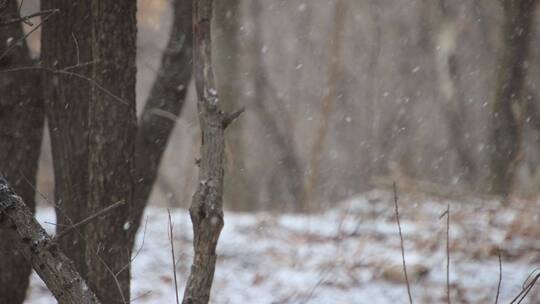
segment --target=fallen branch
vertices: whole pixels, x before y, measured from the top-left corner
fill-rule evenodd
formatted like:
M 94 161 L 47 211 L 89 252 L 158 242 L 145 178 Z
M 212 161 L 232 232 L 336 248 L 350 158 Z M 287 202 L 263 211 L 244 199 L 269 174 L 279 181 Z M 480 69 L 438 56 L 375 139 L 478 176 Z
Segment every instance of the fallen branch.
M 13 231 L 17 248 L 29 262 L 47 286 L 53 295 L 60 304 L 98 304 L 100 302 L 74 267 L 73 262 L 64 255 L 59 249 L 57 245 L 36 220 L 31 212 L 19 196 L 16 195 L 3 176 L 0 176 L 0 227 L 3 229 L 9 229 Z

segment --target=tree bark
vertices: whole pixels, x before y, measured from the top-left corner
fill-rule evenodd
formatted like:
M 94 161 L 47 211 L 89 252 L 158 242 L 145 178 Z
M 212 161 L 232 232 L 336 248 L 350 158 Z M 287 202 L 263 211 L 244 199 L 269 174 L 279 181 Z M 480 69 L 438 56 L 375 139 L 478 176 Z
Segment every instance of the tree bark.
M 44 117 L 43 101 L 40 93 L 40 73 L 35 71 L 20 71 L 22 72 L 2 73 L 0 78 L 0 172 L 7 178 L 11 180 L 14 188 L 26 203 L 29 211 L 34 213 L 35 207 L 35 183 L 43 133 Z M 23 257 L 23 252 L 14 246 L 15 234 L 8 230 L 0 230 L 0 303 L 23 303 L 25 296 L 31 270 L 30 266 Z M 30 52 L 25 40 L 19 41 L 24 35 L 21 22 L 16 22 L 0 27 L 0 53 L 4 53 L 12 44 L 17 43 L 0 61 L 0 70 L 23 66 L 28 66 L 33 63 Z M 2 14 L 7 17 L 19 17 L 17 0 L 9 0 L 4 3 Z
M 525 80 L 525 72 L 524 62 L 527 58 L 531 36 L 532 25 L 536 0 L 503 0 L 505 18 L 502 28 L 503 42 L 498 59 L 496 91 L 493 107 L 491 120 L 492 136 L 491 141 L 493 145 L 490 156 L 490 193 L 506 196 L 510 194 L 516 168 L 519 162 L 521 151 L 523 122 L 525 116 L 522 98 Z
M 140 225 L 142 216 L 159 170 L 160 162 L 175 124 L 175 119 L 179 116 L 184 105 L 192 72 L 192 50 L 193 46 L 192 21 L 192 5 L 190 0 L 175 0 L 173 4 L 173 22 L 169 39 L 167 46 L 162 56 L 160 69 L 140 118 L 139 129 L 137 135 L 135 150 L 136 182 L 134 204 L 130 228 L 133 239 Z
M 76 270 L 72 261 L 64 255 L 53 240 L 38 223 L 35 219 L 31 210 L 13 190 L 7 183 L 3 176 L 0 176 L 0 227 L 5 231 L 9 229 L 15 236 L 15 245 L 17 249 L 43 280 L 49 289 L 60 304 L 99 304 L 100 302 L 92 291 L 88 287 L 86 283 Z M 13 302 L 2 302 L 5 303 L 15 303 Z M 2 272 L 2 276 L 6 275 Z
M 194 237 L 193 241 L 194 249 L 194 256 L 190 274 L 187 281 L 183 300 L 183 304 L 199 304 L 208 303 L 216 264 L 216 248 L 223 225 L 223 208 L 222 203 L 224 170 L 223 169 L 224 147 L 225 146 L 224 133 L 225 129 L 240 112 L 230 115 L 224 114 L 221 108 L 221 102 L 217 94 L 211 62 L 211 25 L 213 5 L 213 0 L 193 0 L 194 42 L 194 73 L 198 98 L 197 105 L 202 136 L 199 181 L 198 188 L 193 197 L 190 213 L 193 226 Z
M 80 221 L 87 216 L 88 177 L 88 109 L 91 96 L 91 84 L 86 80 L 62 74 L 44 73 L 44 90 L 47 118 L 49 126 L 54 173 L 55 195 L 55 204 L 58 234 L 71 225 Z M 90 11 L 91 5 L 91 0 L 74 1 L 68 0 L 48 0 L 41 2 L 42 10 L 51 9 L 59 9 L 60 13 L 44 23 L 42 31 L 42 66 L 53 69 L 63 69 L 85 63 L 86 64 L 69 70 L 90 78 L 94 60 L 92 49 L 92 34 L 93 18 Z M 84 226 L 62 237 L 59 241 L 59 246 L 74 262 L 82 276 L 86 277 Z
M 136 74 L 136 1 L 128 0 L 93 0 L 91 7 L 91 12 L 94 22 L 92 34 L 92 51 L 95 62 L 92 77 L 94 81 L 110 92 L 93 87 L 88 114 L 89 141 L 88 168 L 88 214 L 92 214 L 116 202 L 123 201 L 124 205 L 111 211 L 107 217 L 100 217 L 88 224 L 84 229 L 87 237 L 85 254 L 89 284 L 97 293 L 99 299 L 104 303 L 129 302 L 130 276 L 131 238 L 129 234 L 129 214 L 133 207 L 134 185 L 134 146 L 136 131 L 135 82 Z

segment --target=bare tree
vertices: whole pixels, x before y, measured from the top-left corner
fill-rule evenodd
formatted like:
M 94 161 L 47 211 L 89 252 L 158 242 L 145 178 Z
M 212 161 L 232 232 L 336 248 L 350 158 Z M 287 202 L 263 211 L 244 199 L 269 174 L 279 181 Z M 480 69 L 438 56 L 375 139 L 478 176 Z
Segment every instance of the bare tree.
M 260 0 L 255 0 L 250 2 L 250 14 L 254 23 L 251 51 L 252 62 L 250 72 L 253 76 L 253 98 L 251 102 L 254 112 L 258 117 L 261 123 L 268 131 L 269 142 L 278 152 L 278 156 L 280 160 L 270 178 L 269 190 L 272 202 L 280 202 L 286 204 L 289 210 L 301 210 L 303 190 L 303 168 L 296 150 L 291 117 L 285 105 L 285 101 L 277 94 L 277 90 L 272 84 L 262 55 L 263 43 L 263 36 L 261 16 L 262 6 Z
M 91 84 L 86 80 L 71 75 L 44 73 L 43 91 L 50 136 L 53 161 L 57 226 L 57 233 L 61 233 L 67 227 L 84 219 L 87 214 L 88 178 L 88 112 L 91 95 Z M 67 69 L 85 77 L 91 77 L 92 68 L 95 61 L 93 56 L 92 41 L 93 18 L 91 14 L 91 0 L 82 1 L 51 0 L 41 2 L 41 10 L 59 9 L 59 13 L 43 25 L 41 45 L 42 66 L 53 69 Z M 79 227 L 76 232 L 69 233 L 59 240 L 59 246 L 75 264 L 82 276 L 86 278 L 85 244 L 84 227 Z
M 462 89 L 459 84 L 460 69 L 457 60 L 456 48 L 458 41 L 458 37 L 460 29 L 457 21 L 458 15 L 457 8 L 450 1 L 442 0 L 437 1 L 424 1 L 422 4 L 422 17 L 425 26 L 422 30 L 425 37 L 424 40 L 429 47 L 434 59 L 434 72 L 437 77 L 439 87 L 439 91 L 444 98 L 442 105 L 442 109 L 446 119 L 450 145 L 454 148 L 463 171 L 461 174 L 467 182 L 472 183 L 477 172 L 477 167 L 476 163 L 471 155 L 469 137 L 464 135 L 466 134 L 466 123 L 467 113 L 464 102 L 465 97 Z
M 124 303 L 130 300 L 130 268 L 131 248 L 129 230 L 129 212 L 133 209 L 134 187 L 134 174 L 135 162 L 134 155 L 136 128 L 135 82 L 136 78 L 136 2 L 128 0 L 115 1 L 93 0 L 91 8 L 91 15 L 93 20 L 92 45 L 94 63 L 92 71 L 92 77 L 94 81 L 119 98 L 114 98 L 103 90 L 99 90 L 93 87 L 88 112 L 88 142 L 89 146 L 88 163 L 88 214 L 92 214 L 116 202 L 123 201 L 124 205 L 110 212 L 110 216 L 98 218 L 85 226 L 86 246 L 85 256 L 89 284 L 103 302 L 110 303 L 120 301 Z
M 324 92 L 321 104 L 320 123 L 315 134 L 315 141 L 311 153 L 309 165 L 309 173 L 304 191 L 302 206 L 303 211 L 312 211 L 312 206 L 313 192 L 319 181 L 320 176 L 320 167 L 324 151 L 325 142 L 328 132 L 330 120 L 334 109 L 337 97 L 336 90 L 339 81 L 341 69 L 341 51 L 342 43 L 341 38 L 345 22 L 346 5 L 341 0 L 337 0 L 335 5 L 334 18 L 334 29 L 332 34 L 331 49 L 331 56 L 329 62 L 329 69 L 330 73 L 327 82 L 327 92 Z
M 215 69 L 216 81 L 222 102 L 223 110 L 230 111 L 237 109 L 244 99 L 242 95 L 243 84 L 241 59 L 243 47 L 242 41 L 239 36 L 243 18 L 242 11 L 242 4 L 246 1 L 236 0 L 229 1 L 219 1 L 215 3 L 216 7 L 212 24 L 213 40 L 213 48 L 220 51 L 213 52 L 213 61 Z M 250 180 L 246 162 L 246 144 L 244 130 L 244 121 L 239 121 L 231 126 L 231 131 L 226 134 L 227 145 L 226 150 L 225 174 L 229 177 L 224 181 L 224 200 L 227 204 L 228 208 L 240 210 L 253 210 L 259 207 L 256 203 L 257 199 L 257 185 Z
M 498 58 L 496 90 L 491 119 L 491 142 L 493 146 L 490 152 L 490 192 L 506 196 L 512 191 L 512 184 L 517 165 L 522 157 L 522 141 L 523 123 L 525 118 L 523 96 L 525 73 L 524 63 L 527 58 L 528 54 L 534 11 L 537 1 L 533 0 L 502 0 L 504 11 L 504 19 L 502 27 L 502 44 Z
M 135 150 L 136 182 L 134 204 L 130 226 L 131 233 L 133 238 L 140 225 L 142 216 L 152 189 L 157 177 L 160 162 L 175 124 L 175 119 L 181 114 L 185 101 L 190 80 L 192 76 L 192 46 L 193 42 L 192 25 L 192 5 L 190 0 L 174 0 L 173 5 L 173 22 L 168 42 L 161 59 L 161 65 L 157 76 L 140 118 Z
M 217 94 L 211 60 L 211 26 L 213 6 L 213 0 L 193 0 L 194 42 L 194 74 L 198 99 L 197 105 L 202 136 L 200 167 L 198 188 L 193 197 L 190 213 L 194 236 L 193 240 L 194 252 L 193 262 L 186 286 L 183 300 L 183 304 L 199 304 L 208 303 L 216 264 L 216 249 L 220 233 L 223 226 L 223 184 L 224 170 L 223 166 L 225 142 L 224 131 L 233 120 L 240 115 L 241 111 L 225 114 L 221 109 L 221 102 Z
M 15 190 L 23 199 L 31 212 L 35 211 L 35 192 L 34 188 L 43 133 L 44 117 L 43 101 L 40 95 L 40 72 L 27 70 L 18 72 L 2 73 L 0 77 L 0 140 L 1 144 L 0 155 L 0 171 L 6 178 L 10 179 Z M 0 303 L 23 303 L 25 296 L 31 268 L 23 257 L 23 253 L 12 243 L 14 235 L 11 230 L 0 230 Z M 22 66 L 27 66 L 33 63 L 29 49 L 25 40 L 21 20 L 0 26 L 0 54 L 4 54 L 0 59 L 0 66 L 1 70 Z M 15 19 L 19 18 L 19 7 L 16 0 L 4 1 L 0 11 L 2 21 Z

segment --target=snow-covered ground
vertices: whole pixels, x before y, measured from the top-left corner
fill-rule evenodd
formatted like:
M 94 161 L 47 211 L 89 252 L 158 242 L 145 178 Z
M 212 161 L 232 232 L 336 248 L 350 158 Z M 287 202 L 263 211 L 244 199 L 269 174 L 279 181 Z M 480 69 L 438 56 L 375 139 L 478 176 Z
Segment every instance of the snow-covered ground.
M 401 271 L 401 254 L 392 198 L 388 192 L 374 191 L 338 205 L 330 211 L 313 215 L 280 215 L 268 213 L 247 214 L 227 212 L 218 250 L 219 258 L 212 293 L 212 303 L 407 303 L 408 299 Z M 537 214 L 540 209 L 537 202 L 517 202 L 511 207 L 503 207 L 497 202 L 485 202 L 470 200 L 466 202 L 437 201 L 404 196 L 400 203 L 400 215 L 404 237 L 407 263 L 411 279 L 411 289 L 415 303 L 445 303 L 446 269 L 446 219 L 440 217 L 450 203 L 451 210 L 450 249 L 451 253 L 450 280 L 453 302 L 458 303 L 494 303 L 499 273 L 497 248 L 501 246 L 503 277 L 499 303 L 508 303 L 520 290 L 523 282 L 532 270 L 540 266 L 540 235 L 516 224 L 513 218 L 522 217 L 524 222 L 529 218 L 538 223 Z M 132 296 L 136 303 L 175 303 L 172 265 L 168 235 L 168 217 L 166 209 L 153 207 L 147 210 L 146 232 L 141 231 L 138 236 L 138 254 L 133 262 L 132 275 Z M 172 210 L 179 290 L 182 294 L 192 255 L 191 243 L 192 233 L 189 216 L 185 210 Z M 27 303 L 55 303 L 41 280 L 34 274 Z M 54 222 L 54 213 L 51 209 L 43 208 L 38 210 L 38 219 L 48 229 L 53 231 L 53 226 L 44 222 Z M 540 295 L 533 292 L 527 303 L 539 303 Z

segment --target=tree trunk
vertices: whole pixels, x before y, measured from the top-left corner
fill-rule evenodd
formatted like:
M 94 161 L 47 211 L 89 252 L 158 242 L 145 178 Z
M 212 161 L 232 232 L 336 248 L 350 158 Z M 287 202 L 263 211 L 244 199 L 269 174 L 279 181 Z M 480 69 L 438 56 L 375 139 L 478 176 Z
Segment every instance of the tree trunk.
M 142 216 L 158 173 L 160 162 L 167 145 L 169 137 L 175 125 L 175 120 L 180 114 L 183 107 L 192 73 L 192 51 L 193 45 L 192 22 L 192 5 L 190 0 L 175 0 L 173 4 L 173 22 L 168 43 L 162 57 L 160 69 L 140 118 L 139 128 L 136 141 L 136 185 L 135 190 L 134 205 L 130 227 L 133 239 L 140 225 Z
M 280 98 L 271 84 L 262 54 L 263 42 L 263 34 L 261 20 L 262 0 L 253 0 L 250 4 L 250 14 L 254 23 L 252 46 L 252 68 L 250 72 L 253 78 L 254 93 L 252 102 L 254 107 L 254 112 L 259 118 L 263 126 L 268 129 L 268 136 L 274 149 L 279 152 L 280 164 L 274 164 L 275 170 L 271 175 L 270 189 L 271 203 L 278 202 L 283 204 L 284 209 L 300 211 L 302 202 L 303 188 L 303 169 L 295 145 L 292 121 L 284 104 L 284 100 Z M 272 104 L 268 104 L 269 99 Z
M 88 175 L 88 108 L 91 95 L 91 84 L 86 80 L 67 75 L 44 73 L 44 93 L 51 143 L 54 173 L 57 226 L 57 233 L 61 233 L 65 229 L 71 225 L 87 217 Z M 75 72 L 86 77 L 91 77 L 92 64 L 87 64 L 94 61 L 92 50 L 92 33 L 93 19 L 90 13 L 91 0 L 86 0 L 74 2 L 70 0 L 48 0 L 42 2 L 42 10 L 51 9 L 60 9 L 59 13 L 48 20 L 43 25 L 41 45 L 42 61 L 43 66 L 54 69 L 64 69 L 70 67 L 69 71 Z M 64 236 L 59 242 L 60 247 L 75 264 L 82 276 L 86 277 L 84 226 Z
M 88 168 L 88 213 L 92 214 L 116 202 L 123 201 L 124 205 L 110 212 L 109 216 L 97 218 L 86 226 L 85 231 L 87 238 L 85 255 L 87 265 L 89 285 L 96 291 L 99 299 L 104 303 L 129 302 L 130 280 L 130 264 L 131 248 L 129 232 L 129 214 L 133 207 L 134 185 L 134 147 L 136 127 L 135 84 L 136 72 L 136 1 L 128 0 L 93 0 L 91 8 L 91 12 L 94 23 L 92 35 L 92 50 L 95 62 L 92 77 L 95 82 L 101 85 L 103 89 L 93 86 L 88 115 L 89 141 Z
M 434 63 L 434 73 L 436 73 L 440 93 L 444 98 L 442 106 L 447 122 L 447 126 L 450 146 L 454 148 L 459 162 L 462 168 L 460 174 L 470 186 L 474 186 L 477 169 L 476 163 L 470 152 L 470 145 L 469 138 L 465 135 L 467 132 L 467 111 L 465 105 L 465 97 L 462 89 L 459 85 L 459 76 L 460 71 L 458 66 L 456 50 L 459 32 L 457 21 L 458 17 L 456 12 L 457 8 L 453 8 L 451 1 L 445 0 L 434 1 L 430 0 L 424 0 L 422 11 L 422 17 L 425 23 L 422 30 L 426 44 L 433 55 Z
M 342 36 L 345 25 L 345 18 L 346 6 L 342 0 L 336 0 L 334 15 L 334 28 L 332 34 L 330 58 L 328 62 L 329 66 L 329 76 L 327 83 L 328 92 L 324 93 L 321 103 L 320 123 L 314 135 L 315 139 L 310 156 L 309 169 L 309 173 L 303 195 L 302 200 L 302 211 L 307 212 L 314 211 L 313 204 L 315 187 L 318 185 L 320 172 L 321 162 L 323 159 L 324 147 L 327 135 L 329 131 L 331 116 L 333 112 L 334 105 L 337 99 L 336 87 L 338 87 L 341 70 L 341 56 Z
M 27 264 L 31 265 L 47 286 L 56 299 L 61 304 L 99 304 L 99 300 L 89 288 L 84 280 L 76 270 L 72 261 L 64 255 L 62 251 L 58 249 L 56 242 L 48 235 L 35 219 L 33 213 L 7 183 L 4 177 L 0 175 L 0 227 L 5 231 L 9 230 L 14 236 L 14 245 L 25 259 Z M 14 302 L 2 302 L 6 303 L 16 303 Z M 2 276 L 7 275 L 2 272 Z
M 230 1 L 217 1 L 212 25 L 213 37 L 213 49 L 220 51 L 213 52 L 216 80 L 224 111 L 231 111 L 242 106 L 243 99 L 241 92 L 243 87 L 240 60 L 241 47 L 239 37 L 242 20 L 242 0 L 232 0 Z M 228 177 L 224 182 L 224 200 L 230 209 L 246 211 L 255 210 L 260 207 L 255 204 L 257 195 L 257 188 L 250 180 L 246 168 L 244 130 L 243 121 L 239 121 L 231 126 L 231 131 L 226 134 L 227 147 L 225 173 Z
M 40 72 L 27 70 L 18 72 L 4 73 L 0 74 L 0 171 L 4 176 L 12 181 L 13 187 L 26 203 L 29 211 L 34 212 L 35 208 L 35 189 L 36 177 L 43 133 L 44 116 L 43 103 L 40 92 Z M 24 258 L 24 252 L 20 251 L 13 243 L 15 235 L 10 231 L 0 229 L 0 303 L 23 303 L 26 294 L 31 268 Z M 4 53 L 13 43 L 17 43 L 0 61 L 0 70 L 32 65 L 32 60 L 25 40 L 19 41 L 24 35 L 21 22 L 0 27 L 0 53 Z M 19 17 L 17 0 L 10 0 L 6 2 L 1 14 L 7 17 Z
M 525 77 L 525 72 L 524 62 L 527 58 L 529 46 L 536 0 L 503 0 L 505 16 L 502 29 L 503 41 L 498 60 L 497 69 L 498 76 L 491 120 L 492 136 L 491 141 L 493 145 L 490 157 L 490 192 L 506 196 L 510 194 L 516 168 L 520 160 L 523 123 L 525 115 L 524 111 L 525 107 L 521 99 L 524 87 Z
M 190 274 L 187 281 L 183 300 L 183 304 L 206 304 L 209 300 L 216 262 L 216 248 L 223 225 L 223 208 L 222 203 L 224 170 L 223 165 L 225 141 L 224 136 L 225 129 L 240 112 L 231 115 L 225 114 L 221 109 L 221 102 L 217 94 L 211 62 L 211 25 L 213 5 L 213 0 L 193 0 L 194 42 L 194 71 L 198 100 L 197 105 L 202 136 L 199 181 L 198 188 L 193 197 L 190 213 L 193 226 L 194 237 L 193 241 L 194 249 L 194 256 Z

